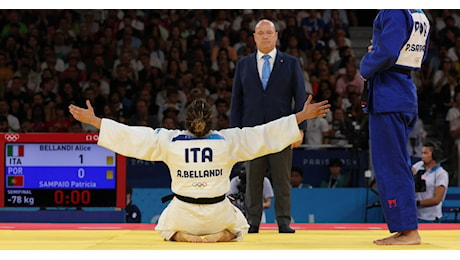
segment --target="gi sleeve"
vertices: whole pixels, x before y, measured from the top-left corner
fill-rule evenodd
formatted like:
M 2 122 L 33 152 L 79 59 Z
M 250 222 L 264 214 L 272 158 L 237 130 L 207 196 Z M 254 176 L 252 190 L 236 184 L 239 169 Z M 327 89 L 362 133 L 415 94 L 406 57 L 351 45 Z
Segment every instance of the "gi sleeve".
M 295 115 L 290 115 L 270 122 L 265 124 L 253 127 L 235 128 L 227 129 L 220 131 L 230 140 L 232 149 L 230 151 L 229 156 L 237 161 L 242 161 L 249 160 L 272 153 L 278 152 L 295 142 L 301 139 Z
M 122 124 L 110 119 L 105 118 L 102 119 L 98 142 L 98 145 L 102 146 L 115 152 L 128 157 L 131 157 L 143 160 L 156 161 L 161 161 L 164 159 L 162 154 L 166 154 L 161 151 L 159 129 L 155 130 L 149 127 L 135 126 L 129 126 Z

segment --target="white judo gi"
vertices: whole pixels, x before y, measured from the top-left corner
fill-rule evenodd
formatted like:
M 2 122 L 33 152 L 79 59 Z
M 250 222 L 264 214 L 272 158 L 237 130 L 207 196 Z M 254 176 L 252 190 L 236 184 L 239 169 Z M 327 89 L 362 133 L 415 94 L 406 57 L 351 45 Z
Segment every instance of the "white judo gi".
M 234 128 L 217 131 L 211 131 L 207 136 L 200 138 L 195 137 L 187 131 L 181 130 L 153 129 L 149 127 L 135 126 L 128 126 L 109 119 L 102 119 L 98 144 L 113 151 L 128 157 L 151 161 L 163 161 L 169 168 L 172 180 L 171 187 L 173 193 L 179 195 L 192 198 L 212 198 L 224 195 L 229 191 L 230 185 L 229 177 L 234 164 L 240 161 L 250 160 L 263 155 L 280 151 L 301 138 L 296 120 L 295 115 L 290 115 L 260 126 L 240 128 Z M 237 236 L 235 240 L 240 241 L 247 233 L 249 226 L 246 219 L 239 209 L 232 204 L 228 198 L 213 204 L 197 204 L 185 202 L 174 197 L 162 213 L 159 219 L 156 229 L 165 240 L 169 240 L 175 232 L 180 231 L 195 235 L 204 235 L 216 233 L 226 229 Z

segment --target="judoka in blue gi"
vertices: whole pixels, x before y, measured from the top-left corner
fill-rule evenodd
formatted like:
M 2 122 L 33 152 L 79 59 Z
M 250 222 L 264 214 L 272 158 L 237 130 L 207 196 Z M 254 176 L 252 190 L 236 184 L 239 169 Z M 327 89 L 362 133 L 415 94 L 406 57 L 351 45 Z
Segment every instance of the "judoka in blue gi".
M 371 44 L 366 55 L 362 59 L 360 65 L 360 71 L 367 84 L 362 103 L 365 111 L 369 114 L 370 148 L 373 167 L 384 215 L 389 230 L 393 235 L 373 242 L 379 245 L 417 245 L 421 243 L 421 238 L 418 232 L 417 211 L 413 175 L 411 171 L 411 162 L 407 146 L 409 134 L 417 121 L 418 113 L 418 104 L 416 87 L 413 81 L 411 72 L 419 70 L 427 54 L 430 27 L 430 23 L 422 10 L 418 9 L 409 9 L 399 10 L 379 10 L 373 24 L 373 32 Z

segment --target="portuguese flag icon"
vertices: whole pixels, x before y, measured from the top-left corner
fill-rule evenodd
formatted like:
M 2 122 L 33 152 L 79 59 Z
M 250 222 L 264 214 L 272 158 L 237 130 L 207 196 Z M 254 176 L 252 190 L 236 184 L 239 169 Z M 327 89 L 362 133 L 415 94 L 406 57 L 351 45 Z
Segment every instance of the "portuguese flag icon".
M 24 176 L 22 175 L 19 175 L 15 176 L 7 176 L 7 182 L 8 180 L 7 186 L 10 187 L 23 187 L 24 185 Z
M 24 145 L 8 145 L 7 150 L 7 155 L 10 156 L 20 157 L 24 156 Z

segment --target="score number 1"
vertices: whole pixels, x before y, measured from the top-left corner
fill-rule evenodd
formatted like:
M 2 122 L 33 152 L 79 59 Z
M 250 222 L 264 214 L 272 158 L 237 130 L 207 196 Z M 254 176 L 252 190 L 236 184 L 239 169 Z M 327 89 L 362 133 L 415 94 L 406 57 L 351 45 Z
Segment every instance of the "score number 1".
M 83 168 L 79 168 L 78 171 L 78 178 L 83 179 L 85 176 L 85 170 Z M 79 155 L 80 161 L 80 163 L 83 164 L 83 154 L 81 154 Z

